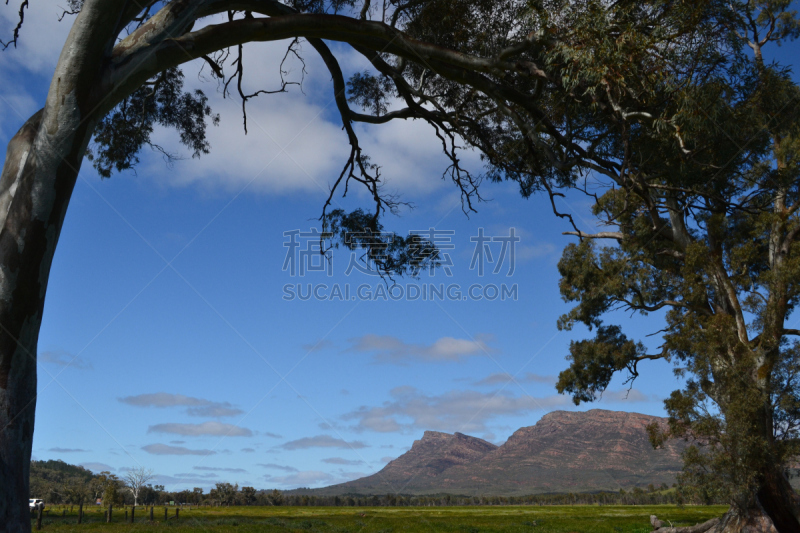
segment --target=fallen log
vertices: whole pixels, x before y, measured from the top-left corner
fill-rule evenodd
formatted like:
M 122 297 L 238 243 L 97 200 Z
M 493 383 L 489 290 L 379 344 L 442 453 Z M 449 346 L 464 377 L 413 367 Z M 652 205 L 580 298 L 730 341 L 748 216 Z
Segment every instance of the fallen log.
M 719 524 L 721 518 L 714 518 L 702 523 L 693 526 L 675 527 L 671 525 L 667 526 L 660 520 L 655 515 L 651 515 L 650 520 L 654 532 L 661 533 L 704 533 L 713 529 Z

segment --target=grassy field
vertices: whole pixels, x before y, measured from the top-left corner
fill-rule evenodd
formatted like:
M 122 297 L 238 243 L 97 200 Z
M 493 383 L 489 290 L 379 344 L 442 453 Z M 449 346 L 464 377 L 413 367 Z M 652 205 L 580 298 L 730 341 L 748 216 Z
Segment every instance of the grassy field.
M 84 523 L 78 526 L 76 511 L 63 518 L 59 507 L 51 509 L 50 516 L 43 519 L 43 530 L 61 533 L 102 531 L 139 533 L 172 531 L 221 533 L 225 532 L 332 533 L 410 533 L 436 531 L 458 533 L 528 532 L 543 533 L 647 533 L 651 531 L 649 516 L 653 514 L 676 525 L 692 525 L 723 514 L 727 507 L 719 506 L 686 507 L 668 506 L 522 506 L 490 507 L 475 507 L 389 508 L 385 507 L 246 507 L 183 509 L 178 520 L 172 518 L 164 523 L 164 507 L 155 507 L 155 522 L 146 521 L 147 514 L 140 507 L 136 512 L 136 524 L 124 523 L 124 510 L 114 510 L 112 525 L 104 523 L 102 511 L 92 509 L 84 515 Z M 169 509 L 170 516 L 174 517 L 175 509 Z

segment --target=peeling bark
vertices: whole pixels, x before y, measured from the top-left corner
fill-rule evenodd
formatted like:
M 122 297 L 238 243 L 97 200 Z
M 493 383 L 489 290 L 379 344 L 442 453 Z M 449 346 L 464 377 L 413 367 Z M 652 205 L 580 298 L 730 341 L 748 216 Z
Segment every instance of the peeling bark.
M 30 514 L 25 501 L 29 492 L 29 472 L 35 413 L 37 375 L 36 371 L 37 345 L 50 269 L 65 215 L 88 139 L 90 125 L 76 121 L 79 116 L 67 109 L 53 123 L 58 124 L 52 135 L 45 126 L 46 111 L 40 111 L 28 121 L 10 143 L 0 182 L 3 200 L 8 207 L 0 233 L 0 429 L 0 523 L 6 532 L 26 532 L 30 530 Z
M 38 340 L 50 270 L 69 201 L 96 121 L 90 111 L 86 111 L 87 96 L 99 73 L 105 52 L 113 45 L 114 29 L 119 20 L 123 0 L 88 0 L 72 28 L 57 65 L 44 108 L 31 117 L 9 143 L 0 181 L 0 531 L 17 533 L 31 531 L 30 514 L 26 503 L 29 493 L 29 474 L 35 415 L 37 376 L 36 367 Z
M 24 293 L 31 289 L 26 278 L 31 274 L 30 269 L 21 272 L 20 256 L 31 249 L 24 241 L 20 242 L 20 220 L 30 208 L 29 202 L 17 201 L 15 207 L 13 200 L 30 193 L 30 181 L 24 173 L 41 118 L 41 111 L 27 122 L 12 139 L 8 146 L 5 166 L 0 181 L 3 228 L 0 234 L 0 522 L 8 532 L 26 531 L 30 530 L 30 513 L 23 500 L 28 495 L 30 458 L 34 427 L 36 384 L 36 344 L 42 308 L 32 303 L 39 299 Z M 22 295 L 23 301 L 15 300 Z

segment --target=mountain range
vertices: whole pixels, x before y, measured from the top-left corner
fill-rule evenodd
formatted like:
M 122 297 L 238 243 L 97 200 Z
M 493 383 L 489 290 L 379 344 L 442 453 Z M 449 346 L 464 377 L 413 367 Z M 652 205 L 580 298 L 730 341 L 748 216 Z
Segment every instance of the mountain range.
M 303 491 L 322 495 L 347 494 L 424 494 L 445 493 L 469 495 L 518 495 L 544 493 L 607 491 L 674 483 L 682 467 L 681 453 L 687 445 L 683 440 L 672 439 L 656 450 L 650 445 L 646 428 L 650 423 L 666 426 L 666 419 L 642 414 L 594 409 L 584 412 L 555 411 L 544 415 L 534 426 L 519 428 L 504 444 L 498 446 L 482 439 L 458 433 L 452 434 L 426 430 L 421 439 L 414 442 L 410 450 L 390 462 L 380 471 L 372 475 L 344 483 L 323 488 Z

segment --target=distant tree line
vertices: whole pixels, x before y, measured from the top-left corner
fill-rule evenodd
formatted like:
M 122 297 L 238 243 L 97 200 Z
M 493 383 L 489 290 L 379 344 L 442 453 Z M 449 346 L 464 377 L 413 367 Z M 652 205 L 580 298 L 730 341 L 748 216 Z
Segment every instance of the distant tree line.
M 364 507 L 522 505 L 629 505 L 690 504 L 697 505 L 723 503 L 724 499 L 702 488 L 673 484 L 672 488 L 665 484 L 611 492 L 543 494 L 516 496 L 476 496 L 445 494 L 421 495 L 399 494 L 368 495 L 362 494 L 330 495 L 304 494 L 302 489 L 285 493 L 278 490 L 258 490 L 253 487 L 221 482 L 207 492 L 200 487 L 179 491 L 167 491 L 163 485 L 147 484 L 139 487 L 137 501 L 139 505 L 164 505 L 173 502 L 180 505 L 219 506 L 255 505 L 260 506 L 341 506 Z M 133 505 L 134 497 L 132 487 L 122 479 L 108 471 L 95 474 L 83 467 L 71 465 L 59 460 L 31 461 L 30 497 L 43 498 L 47 505 L 80 504 L 93 504 L 99 499 L 106 505 Z
M 676 485 L 669 487 L 665 484 L 655 488 L 652 484 L 645 488 L 635 487 L 628 491 L 621 489 L 617 492 L 564 493 L 552 494 L 536 494 L 516 496 L 496 496 L 486 495 L 476 496 L 445 494 L 421 495 L 394 494 L 376 495 L 365 495 L 357 494 L 334 496 L 323 496 L 311 494 L 283 494 L 282 504 L 289 506 L 350 506 L 359 507 L 396 506 L 423 507 L 446 506 L 536 505 L 649 505 L 672 504 L 710 505 L 724 503 L 723 499 L 696 488 Z

